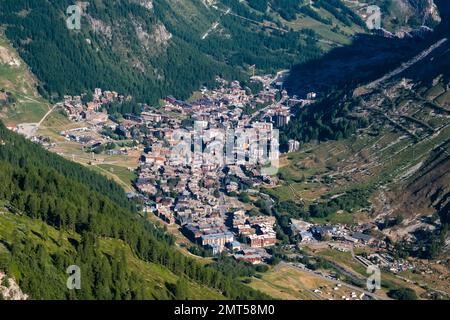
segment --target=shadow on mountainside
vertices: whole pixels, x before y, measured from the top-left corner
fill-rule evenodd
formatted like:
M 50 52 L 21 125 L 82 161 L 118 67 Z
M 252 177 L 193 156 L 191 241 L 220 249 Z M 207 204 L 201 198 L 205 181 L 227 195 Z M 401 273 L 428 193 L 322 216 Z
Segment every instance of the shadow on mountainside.
M 433 33 L 429 33 L 425 38 L 402 39 L 394 38 L 386 38 L 378 35 L 358 34 L 350 45 L 334 49 L 318 59 L 294 66 L 286 84 L 286 88 L 290 94 L 296 94 L 302 96 L 309 92 L 325 92 L 333 88 L 354 87 L 374 80 L 399 66 L 403 62 L 409 60 L 436 41 L 450 34 L 450 25 L 449 21 L 450 9 L 445 0 L 435 1 L 439 8 L 442 19 L 441 23 Z M 448 65 L 445 53 L 446 45 L 441 51 L 443 61 L 438 61 L 441 67 Z M 417 74 L 411 73 L 410 76 L 420 76 L 421 72 Z

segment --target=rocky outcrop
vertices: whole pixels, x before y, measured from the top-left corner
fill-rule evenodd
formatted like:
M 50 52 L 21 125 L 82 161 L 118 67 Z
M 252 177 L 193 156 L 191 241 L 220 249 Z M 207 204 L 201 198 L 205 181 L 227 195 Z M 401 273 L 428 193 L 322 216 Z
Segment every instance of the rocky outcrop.
M 154 26 L 152 32 L 148 33 L 144 30 L 142 26 L 136 23 L 135 24 L 135 29 L 137 37 L 144 48 L 148 50 L 156 45 L 158 47 L 168 42 L 172 37 L 172 33 L 168 32 L 164 25 L 160 23 Z
M 14 67 L 18 67 L 21 65 L 20 60 L 16 58 L 14 54 L 12 53 L 6 48 L 2 46 L 0 46 L 0 64 L 5 64 Z
M 434 20 L 432 21 L 440 22 L 440 17 L 437 6 L 436 5 L 433 0 L 407 0 L 408 3 L 415 13 L 416 12 L 423 20 L 423 25 L 429 19 Z
M 3 299 L 8 300 L 26 300 L 29 298 L 27 294 L 24 294 L 18 285 L 13 278 L 7 277 L 6 274 L 0 271 L 0 295 Z
M 390 31 L 399 35 L 405 34 L 405 37 L 414 30 L 423 26 L 434 27 L 441 22 L 441 18 L 439 10 L 434 0 L 390 0 L 390 4 L 383 7 L 382 17 L 386 17 Z M 379 0 L 379 4 L 382 4 L 381 0 Z
M 108 25 L 104 22 L 102 20 L 96 19 L 89 15 L 86 15 L 87 20 L 88 20 L 90 25 L 94 32 L 97 32 L 101 34 L 111 41 L 112 38 L 112 27 Z
M 154 7 L 153 2 L 153 0 L 133 0 L 131 1 L 140 5 L 146 9 L 150 11 L 152 11 Z
M 165 43 L 171 39 L 172 38 L 172 34 L 169 32 L 167 30 L 163 24 L 158 24 L 154 29 L 152 35 L 152 39 L 157 43 Z

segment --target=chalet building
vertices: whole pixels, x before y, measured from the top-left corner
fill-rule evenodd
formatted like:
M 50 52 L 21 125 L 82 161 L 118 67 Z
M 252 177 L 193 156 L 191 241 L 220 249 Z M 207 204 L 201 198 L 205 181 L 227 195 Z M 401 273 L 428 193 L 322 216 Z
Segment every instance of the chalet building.
M 269 233 L 271 234 L 253 235 L 247 236 L 248 242 L 251 248 L 259 248 L 271 246 L 275 245 L 276 241 L 276 237 L 275 233 Z
M 215 245 L 223 247 L 228 243 L 230 243 L 234 241 L 234 237 L 232 233 L 230 232 L 222 232 L 224 233 L 211 234 L 203 235 L 200 237 L 201 241 L 201 245 L 204 246 L 211 245 L 209 246 Z

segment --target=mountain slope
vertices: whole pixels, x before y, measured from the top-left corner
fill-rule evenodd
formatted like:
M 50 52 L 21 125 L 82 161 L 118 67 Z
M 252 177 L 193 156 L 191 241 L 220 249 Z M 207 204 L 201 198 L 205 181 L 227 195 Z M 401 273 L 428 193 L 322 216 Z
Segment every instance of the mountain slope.
M 448 140 L 437 147 L 408 181 L 393 196 L 395 200 L 396 213 L 413 216 L 422 213 L 433 213 L 445 207 L 450 200 L 450 157 L 449 153 L 450 147 L 450 140 Z
M 31 219 L 23 215 L 14 214 L 0 205 L 0 271 L 8 271 L 8 275 L 19 283 L 21 289 L 29 295 L 28 299 L 60 299 L 87 298 L 110 299 L 173 299 L 175 286 L 180 277 L 157 264 L 145 262 L 136 257 L 128 245 L 117 239 L 105 238 L 97 240 L 98 248 L 94 249 L 95 258 L 101 267 L 94 267 L 84 262 L 80 261 L 74 245 L 81 240 L 81 236 L 75 232 L 57 230 L 41 221 Z M 66 288 L 67 275 L 64 270 L 71 264 L 80 265 L 82 272 L 82 286 L 83 294 L 74 294 Z M 191 299 L 224 299 L 220 293 L 207 287 L 188 280 L 189 288 L 185 294 Z M 92 275 L 99 276 L 98 272 L 105 272 L 101 280 L 93 285 L 89 283 Z M 123 273 L 125 277 L 121 277 L 117 274 L 108 273 L 110 267 Z M 122 287 L 111 285 L 111 281 L 121 283 Z M 15 250 L 23 250 L 23 254 Z M 39 273 L 35 271 L 38 265 Z M 89 295 L 88 290 L 92 291 Z
M 353 224 L 357 222 L 373 224 L 394 240 L 416 239 L 415 231 L 429 228 L 433 231 L 431 239 L 445 239 L 450 195 L 450 159 L 448 150 L 450 138 L 450 71 L 449 9 L 443 1 L 437 1 L 443 20 L 434 33 L 428 35 L 428 39 L 415 40 L 415 51 L 396 52 L 399 60 L 386 70 L 383 62 L 374 60 L 372 65 L 345 71 L 345 75 L 357 74 L 355 81 L 335 82 L 336 88 L 329 85 L 323 99 L 309 106 L 295 110 L 296 115 L 283 130 L 282 142 L 287 143 L 288 139 L 296 139 L 304 144 L 303 152 L 287 155 L 288 164 L 279 171 L 284 184 L 270 193 L 284 200 L 302 201 L 309 208 L 304 214 L 320 221 Z M 311 85 L 323 84 L 321 80 L 332 72 L 322 67 L 315 71 L 310 64 L 303 69 L 316 73 L 321 79 L 312 78 Z M 339 64 L 331 54 L 325 56 L 318 62 L 318 66 Z M 445 247 L 442 242 L 427 246 L 435 251 L 422 257 L 434 257 Z M 301 77 L 291 77 L 292 84 L 301 88 L 304 82 Z M 387 39 L 387 48 L 394 48 L 396 42 L 407 43 L 398 39 Z M 404 220 L 394 227 L 385 227 L 397 218 Z M 352 66 L 352 57 L 343 54 L 339 56 Z M 364 58 L 355 63 L 367 63 Z M 342 47 L 344 53 L 353 51 Z M 332 198 L 337 197 L 342 201 L 337 201 Z M 378 37 L 367 37 L 374 40 Z M 320 71 L 326 72 L 324 77 Z
M 8 41 L 0 29 L 0 117 L 6 119 L 6 125 L 13 125 L 26 122 L 38 122 L 50 108 L 49 103 L 42 98 L 38 93 L 36 89 L 37 80 L 35 76 L 30 73 L 28 67 L 19 56 Z
M 382 35 L 377 32 L 373 34 L 359 34 L 354 37 L 349 45 L 332 49 L 321 57 L 305 63 L 299 63 L 292 68 L 286 86 L 291 94 L 303 95 L 309 92 L 326 92 L 334 88 L 354 87 L 371 81 L 398 67 L 401 63 L 410 59 L 429 47 L 435 42 L 448 34 L 448 14 L 446 4 L 441 1 L 421 0 L 379 0 L 373 4 L 381 6 L 382 27 L 397 33 L 398 37 Z M 350 6 L 362 16 L 367 16 L 367 4 L 351 2 Z M 428 25 L 435 28 L 434 32 L 425 28 L 419 29 L 427 20 L 431 20 Z M 409 16 L 415 16 L 420 22 L 414 21 Z M 402 9 L 398 12 L 391 7 L 398 7 Z M 400 15 L 404 16 L 402 21 Z
M 254 1 L 246 2 L 235 0 L 209 1 L 191 0 L 180 1 L 172 0 L 139 1 L 129 0 L 112 1 L 106 0 L 93 2 L 85 7 L 80 30 L 68 30 L 65 21 L 65 10 L 72 2 L 68 0 L 56 1 L 3 0 L 0 24 L 4 25 L 6 35 L 40 81 L 40 92 L 51 97 L 80 93 L 98 87 L 133 95 L 138 101 L 155 102 L 161 97 L 171 94 L 185 98 L 204 83 L 212 83 L 217 75 L 240 80 L 248 79 L 248 67 L 255 64 L 257 69 L 266 72 L 288 68 L 295 63 L 317 57 L 323 50 L 347 41 L 356 32 L 362 32 L 364 24 L 351 10 L 345 9 L 327 11 L 325 4 L 341 2 L 334 0 L 321 0 L 313 10 L 297 1 L 286 0 L 287 7 L 276 1 L 268 1 L 266 9 L 257 7 Z M 291 8 L 287 17 L 285 8 Z
M 407 31 L 424 26 L 433 27 L 440 22 L 440 15 L 434 0 L 376 0 L 364 3 L 357 1 L 344 1 L 353 9 L 362 14 L 367 13 L 367 5 L 377 5 L 381 8 L 382 27 L 390 32 Z
M 390 199 L 394 214 L 401 214 L 414 217 L 443 210 L 450 198 L 450 186 L 449 182 L 450 162 L 449 149 L 450 139 L 445 134 L 450 122 L 450 73 L 450 45 L 448 41 L 435 50 L 421 63 L 415 64 L 396 77 L 393 81 L 399 81 L 403 78 L 411 80 L 414 85 L 411 90 L 414 95 L 403 97 L 402 104 L 403 108 L 402 112 L 411 115 L 404 118 L 408 121 L 417 121 L 414 127 L 415 132 L 422 136 L 413 148 L 420 150 L 419 144 L 429 140 L 434 142 L 425 149 L 421 149 L 428 155 L 423 157 L 400 184 L 394 188 L 395 192 L 390 195 Z M 429 131 L 428 136 L 418 132 L 425 130 Z M 405 105 L 406 98 L 412 99 Z M 441 135 L 442 139 L 435 139 Z M 422 107 L 417 109 L 417 105 Z

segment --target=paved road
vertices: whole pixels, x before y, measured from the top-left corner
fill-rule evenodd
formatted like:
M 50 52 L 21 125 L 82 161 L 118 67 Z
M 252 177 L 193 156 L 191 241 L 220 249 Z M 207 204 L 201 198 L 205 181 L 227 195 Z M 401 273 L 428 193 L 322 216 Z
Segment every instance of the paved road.
M 436 43 L 431 46 L 407 62 L 404 63 L 399 67 L 393 71 L 387 74 L 381 78 L 372 82 L 366 86 L 367 88 L 372 89 L 376 88 L 379 84 L 401 73 L 415 64 L 419 62 L 425 58 L 433 51 L 438 48 L 442 45 L 448 40 L 447 38 L 443 38 Z

